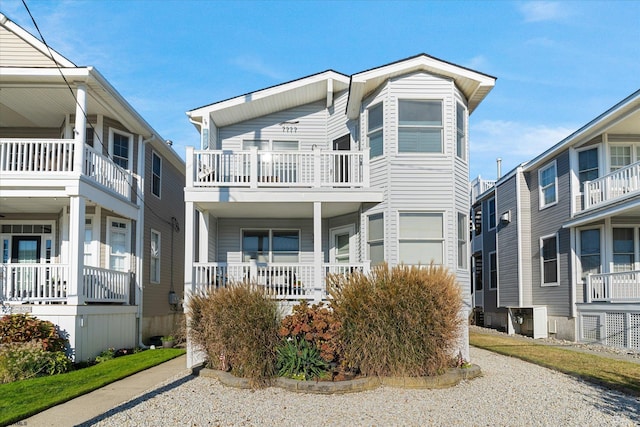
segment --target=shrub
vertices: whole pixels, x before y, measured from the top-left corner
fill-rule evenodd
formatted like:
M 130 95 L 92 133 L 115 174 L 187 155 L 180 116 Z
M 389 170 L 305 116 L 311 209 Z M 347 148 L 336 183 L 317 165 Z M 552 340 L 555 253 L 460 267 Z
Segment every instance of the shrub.
M 3 316 L 0 320 L 0 344 L 13 343 L 25 343 L 38 340 L 44 350 L 53 352 L 64 351 L 68 343 L 67 339 L 62 337 L 53 323 L 38 319 L 28 314 L 12 314 Z
M 219 288 L 190 298 L 188 303 L 190 338 L 207 353 L 210 365 L 223 370 L 231 370 L 234 375 L 249 378 L 253 387 L 267 384 L 276 373 L 276 348 L 279 341 L 278 335 L 279 319 L 277 302 L 267 298 L 259 288 L 245 284 L 239 284 L 226 288 Z
M 38 341 L 25 342 L 4 344 L 0 348 L 0 383 L 6 383 L 30 378 L 38 376 L 54 375 L 66 372 L 71 369 L 72 363 L 63 351 L 48 351 L 44 349 L 42 342 Z
M 336 276 L 330 278 L 332 306 L 337 317 L 342 323 L 341 332 L 345 350 L 344 355 L 346 363 L 353 368 L 358 368 L 364 375 L 383 376 L 416 376 L 433 375 L 443 372 L 451 361 L 462 320 L 460 314 L 462 301 L 459 288 L 455 281 L 455 277 L 444 268 L 431 266 L 425 268 L 401 266 L 390 269 L 386 266 L 375 268 L 369 276 L 357 272 L 346 277 Z
M 326 374 L 329 364 L 322 358 L 319 350 L 313 343 L 302 338 L 294 337 L 283 341 L 277 349 L 277 353 L 278 375 L 300 380 L 317 379 Z

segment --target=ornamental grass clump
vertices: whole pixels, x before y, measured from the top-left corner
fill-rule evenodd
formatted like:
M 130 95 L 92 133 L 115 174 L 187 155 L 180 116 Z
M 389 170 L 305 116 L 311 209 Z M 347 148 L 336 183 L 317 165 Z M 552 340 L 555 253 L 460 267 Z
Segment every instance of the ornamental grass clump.
M 329 279 L 332 299 L 331 304 L 337 318 L 342 324 L 341 333 L 346 363 L 366 376 L 426 376 L 440 374 L 447 369 L 454 354 L 462 319 L 460 315 L 462 301 L 460 291 L 454 276 L 442 267 L 397 266 L 390 270 L 387 265 L 374 268 L 369 275 L 356 272 L 348 276 L 334 276 Z
M 195 344 L 204 350 L 208 356 L 209 363 L 213 368 L 229 371 L 236 376 L 250 379 L 253 388 L 269 384 L 271 378 L 276 375 L 276 348 L 279 342 L 278 329 L 280 322 L 277 302 L 268 298 L 257 287 L 246 284 L 238 284 L 226 288 L 222 288 L 191 296 L 188 303 L 189 319 L 189 335 Z

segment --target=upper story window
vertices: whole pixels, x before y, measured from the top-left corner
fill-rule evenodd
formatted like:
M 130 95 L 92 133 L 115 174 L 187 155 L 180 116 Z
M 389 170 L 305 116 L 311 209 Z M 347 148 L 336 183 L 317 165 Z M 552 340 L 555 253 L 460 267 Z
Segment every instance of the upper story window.
M 457 131 L 456 138 L 456 155 L 463 160 L 466 160 L 466 108 L 462 104 L 458 103 L 456 105 L 456 127 Z
M 488 202 L 487 204 L 488 212 L 488 229 L 492 229 L 496 227 L 496 203 L 495 198 L 491 198 Z
M 443 264 L 444 256 L 444 241 L 443 214 L 430 212 L 403 212 L 399 214 L 399 262 L 410 265 L 428 265 L 432 262 L 439 265 Z
M 161 181 L 162 163 L 162 159 L 156 153 L 152 153 L 152 192 L 155 196 L 160 197 L 161 195 Z
M 552 163 L 538 170 L 539 180 L 539 193 L 540 191 L 539 207 L 542 208 L 550 206 L 557 203 L 557 174 L 556 163 L 554 160 Z
M 623 146 L 617 145 L 611 145 L 610 148 L 610 171 L 612 172 L 616 170 L 627 166 L 635 162 L 640 161 L 640 145 L 627 145 Z
M 399 100 L 398 141 L 398 152 L 403 153 L 443 153 L 442 101 L 438 100 Z
M 558 257 L 558 242 L 557 235 L 550 236 L 541 238 L 540 254 L 542 275 L 542 286 L 553 286 L 558 285 L 559 268 Z
M 592 181 L 598 178 L 599 174 L 598 159 L 598 148 L 596 147 L 578 152 L 578 174 L 580 185 L 580 192 L 582 192 L 584 187 L 584 182 L 588 181 Z
M 380 103 L 368 109 L 368 114 L 367 135 L 369 143 L 370 154 L 370 158 L 381 156 L 384 154 L 383 124 L 383 103 Z
M 115 163 L 124 169 L 130 170 L 130 160 L 132 152 L 131 144 L 132 140 L 132 135 L 110 129 L 110 152 Z
M 458 268 L 465 269 L 467 268 L 467 247 L 468 225 L 467 216 L 461 213 L 458 213 L 457 229 L 458 235 L 457 237 L 458 243 L 457 247 L 458 251 Z

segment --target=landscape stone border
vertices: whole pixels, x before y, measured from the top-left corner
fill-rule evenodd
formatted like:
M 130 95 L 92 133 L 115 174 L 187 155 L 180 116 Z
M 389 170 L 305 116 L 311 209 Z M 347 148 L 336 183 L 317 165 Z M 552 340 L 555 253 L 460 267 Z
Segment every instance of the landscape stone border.
M 475 364 L 467 368 L 451 368 L 442 375 L 422 377 L 368 377 L 345 381 L 332 382 L 328 381 L 302 381 L 279 377 L 273 381 L 272 385 L 293 392 L 319 394 L 338 394 L 360 392 L 374 389 L 382 385 L 391 387 L 417 389 L 439 389 L 452 387 L 458 384 L 463 380 L 473 379 L 482 376 L 481 368 Z M 200 376 L 218 379 L 223 385 L 244 389 L 252 389 L 249 379 L 237 377 L 228 372 L 204 368 L 199 371 Z

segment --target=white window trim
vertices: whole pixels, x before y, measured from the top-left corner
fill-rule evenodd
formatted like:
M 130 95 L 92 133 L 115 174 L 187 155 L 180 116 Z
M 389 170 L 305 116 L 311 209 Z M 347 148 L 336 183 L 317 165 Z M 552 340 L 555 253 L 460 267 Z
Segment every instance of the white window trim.
M 611 252 L 608 264 L 609 264 L 608 269 L 609 272 L 614 272 L 615 267 L 614 260 L 614 247 L 613 230 L 622 228 L 625 229 L 629 229 L 633 230 L 633 248 L 634 262 L 632 266 L 631 271 L 638 270 L 640 262 L 640 238 L 639 234 L 640 230 L 640 227 L 633 224 L 627 224 L 613 223 L 610 228 L 610 233 L 607 233 L 609 240 L 607 247 L 610 248 Z
M 487 289 L 491 291 L 497 291 L 499 285 L 498 272 L 498 264 L 497 251 L 490 251 L 487 258 L 489 268 L 487 270 L 489 273 L 488 277 L 489 277 L 488 285 Z M 496 280 L 495 287 L 491 287 L 491 256 L 494 256 L 496 260 Z M 483 262 L 484 264 L 484 259 Z
M 121 222 L 126 224 L 126 242 L 125 267 L 128 268 L 124 271 L 130 271 L 131 267 L 131 221 L 127 219 L 116 217 L 107 216 L 106 221 L 107 221 L 106 228 L 106 244 L 108 249 L 106 263 L 106 268 L 111 269 L 111 263 L 112 249 L 111 245 L 112 233 L 112 222 Z
M 292 227 L 290 228 L 284 227 L 276 228 L 254 227 L 240 228 L 240 254 L 241 262 L 245 264 L 244 257 L 244 246 L 243 248 L 244 232 L 247 231 L 267 231 L 269 236 L 269 258 L 267 263 L 272 264 L 281 264 L 285 265 L 292 264 L 288 262 L 282 263 L 273 261 L 273 231 L 298 231 L 298 248 L 297 252 L 298 256 L 298 260 L 294 263 L 300 263 L 300 259 L 302 242 L 302 233 L 300 228 L 296 228 Z
M 581 227 L 577 229 L 576 238 L 576 252 L 577 260 L 576 264 L 577 282 L 579 284 L 583 284 L 586 282 L 582 279 L 583 273 L 582 264 L 581 260 L 582 254 L 582 249 L 581 244 L 580 233 L 584 231 L 595 230 L 599 230 L 600 240 L 600 254 L 599 252 L 600 260 L 601 272 L 605 271 L 604 270 L 604 260 L 605 240 L 604 225 L 596 226 Z
M 493 197 L 488 200 L 487 207 L 487 216 L 486 214 L 487 222 L 487 231 L 496 229 L 497 227 L 498 222 L 497 211 L 497 206 L 495 197 Z M 494 223 L 492 226 L 491 222 L 490 218 L 491 218 L 489 205 L 490 206 L 493 205 L 494 209 Z
M 386 252 L 385 237 L 385 233 L 384 233 L 386 221 L 386 216 L 384 212 L 374 212 L 366 215 L 366 221 L 364 233 L 365 237 L 366 251 L 366 257 L 367 261 L 371 262 L 370 249 L 370 244 L 382 242 L 383 248 L 383 262 L 387 262 Z M 383 235 L 382 239 L 377 239 L 372 241 L 369 236 L 369 225 L 370 217 L 379 215 L 382 217 L 383 225 Z
M 468 138 L 468 110 L 466 106 L 457 100 L 455 113 L 456 111 L 455 136 L 455 153 L 457 158 L 465 163 L 468 163 L 468 146 L 467 142 Z M 458 153 L 458 146 L 457 142 L 458 132 L 457 113 L 459 106 L 464 110 L 463 117 L 464 127 L 463 138 L 463 142 L 462 153 Z
M 611 157 L 612 155 L 611 148 L 616 147 L 630 147 L 630 164 L 637 163 L 635 162 L 640 161 L 640 142 L 631 141 L 627 142 L 619 142 L 615 141 L 617 142 L 608 143 L 606 153 L 607 151 L 607 167 L 608 173 L 616 172 L 611 169 Z
M 540 281 L 541 287 L 556 287 L 560 285 L 560 264 L 559 241 L 559 237 L 558 233 L 554 233 L 549 235 L 541 236 L 539 240 L 540 276 Z M 543 246 L 543 241 L 555 237 L 556 241 L 556 274 L 557 282 L 544 283 L 544 267 Z
M 150 266 L 149 277 L 150 283 L 159 284 L 161 281 L 161 253 L 162 237 L 160 232 L 154 229 L 151 229 L 150 232 L 151 237 L 149 251 L 150 249 Z M 157 255 L 154 255 L 151 249 L 151 244 L 153 241 L 153 236 L 155 233 L 158 237 L 158 242 Z M 152 260 L 157 260 L 158 280 L 153 280 L 153 275 Z
M 0 220 L 0 250 L 2 250 L 2 242 L 4 239 L 8 239 L 8 263 L 11 263 L 12 241 L 12 236 L 31 235 L 42 236 L 41 248 L 41 252 L 39 255 L 41 262 L 44 262 L 46 255 L 46 248 L 44 243 L 47 240 L 51 240 L 52 247 L 51 262 L 54 262 L 54 259 L 58 257 L 60 253 L 63 253 L 61 249 L 56 246 L 57 245 L 56 236 L 57 236 L 56 223 L 48 220 Z M 1 233 L 1 226 L 7 224 L 34 225 L 48 225 L 52 228 L 50 233 L 15 233 L 11 232 L 5 233 Z M 1 252 L 0 253 L 0 264 L 2 261 L 1 256 Z
M 557 204 L 559 199 L 558 182 L 557 163 L 555 159 L 553 161 L 538 169 L 538 183 L 539 205 L 539 210 L 543 210 Z M 541 182 L 542 173 L 551 168 L 553 168 L 555 172 L 554 175 L 554 181 L 553 185 L 555 189 L 555 201 L 545 204 L 544 194 L 543 189 Z M 546 188 L 550 188 L 552 184 L 549 184 Z
M 580 148 L 575 150 L 575 176 L 577 179 L 577 183 L 576 194 L 582 194 L 582 191 L 580 191 L 580 177 L 579 154 L 582 152 L 594 149 L 598 150 L 597 151 L 598 167 L 598 177 L 601 177 L 603 169 L 601 159 L 601 147 L 600 143 L 595 145 L 592 145 Z
M 443 98 L 404 97 L 396 98 L 396 139 L 395 154 L 399 156 L 419 156 L 442 157 L 446 157 L 445 136 L 445 99 Z M 441 148 L 440 152 L 405 152 L 399 150 L 399 134 L 401 126 L 400 123 L 400 114 L 399 109 L 401 101 L 423 101 L 427 102 L 432 101 L 436 101 L 440 102 L 441 110 L 442 124 L 439 126 L 417 126 L 424 128 L 439 128 L 441 132 Z M 457 134 L 457 127 L 456 129 L 456 136 Z
M 369 159 L 371 161 L 383 158 L 385 154 L 385 118 L 384 114 L 385 108 L 384 101 L 380 101 L 369 105 L 365 110 L 366 112 L 366 120 L 367 120 L 365 129 L 366 133 L 367 148 L 371 151 L 370 139 L 370 135 L 380 132 L 382 133 L 382 154 Z M 378 107 L 379 105 L 382 109 L 382 118 L 383 118 L 381 126 L 372 130 L 369 130 L 369 114 L 371 109 Z
M 151 160 L 151 193 L 159 199 L 161 199 L 162 191 L 162 172 L 163 160 L 161 156 L 155 151 L 152 151 Z M 158 158 L 160 161 L 160 174 L 158 175 L 159 179 L 159 184 L 158 193 L 160 194 L 155 194 L 153 190 L 154 181 L 154 177 L 155 175 L 153 166 L 154 162 L 154 156 Z
M 335 245 L 335 236 L 339 234 L 349 233 L 349 263 L 353 263 L 357 259 L 356 250 L 357 239 L 356 238 L 356 228 L 355 224 L 350 224 L 348 225 L 332 228 L 329 230 L 330 240 L 329 244 L 330 248 L 330 262 L 334 264 L 337 253 Z
M 398 249 L 397 251 L 398 263 L 400 263 L 400 243 L 402 240 L 407 241 L 415 241 L 442 242 L 442 265 L 434 262 L 433 265 L 438 266 L 443 265 L 443 266 L 447 265 L 446 250 L 447 219 L 445 211 L 425 210 L 399 210 L 396 215 L 397 233 L 396 246 Z M 431 238 L 427 239 L 419 238 L 400 238 L 400 220 L 401 214 L 440 214 L 442 217 L 442 238 Z M 457 259 L 456 264 L 457 266 Z
M 128 168 L 125 170 L 132 171 L 133 143 L 133 134 L 128 132 L 113 128 L 109 128 L 109 154 L 112 160 L 114 155 L 114 134 L 119 134 L 119 135 L 127 137 L 129 142 L 128 151 Z

